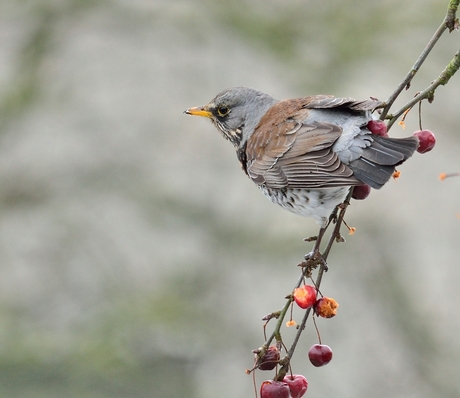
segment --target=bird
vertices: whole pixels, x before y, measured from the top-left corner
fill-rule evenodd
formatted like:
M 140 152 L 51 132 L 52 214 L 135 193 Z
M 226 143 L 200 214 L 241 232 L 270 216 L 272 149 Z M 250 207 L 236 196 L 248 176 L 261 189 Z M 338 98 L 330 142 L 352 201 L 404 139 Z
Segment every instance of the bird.
M 411 157 L 419 145 L 418 137 L 392 138 L 373 134 L 366 126 L 373 118 L 372 113 L 383 104 L 377 99 L 356 100 L 352 98 L 340 98 L 329 95 L 317 95 L 281 100 L 275 99 L 270 95 L 249 87 L 232 87 L 221 92 L 206 105 L 187 109 L 184 114 L 208 118 L 226 139 L 232 143 L 244 172 L 272 202 L 293 213 L 313 218 L 322 230 L 326 227 L 335 208 L 344 201 L 352 187 L 365 184 L 379 190 L 392 176 L 396 167 Z

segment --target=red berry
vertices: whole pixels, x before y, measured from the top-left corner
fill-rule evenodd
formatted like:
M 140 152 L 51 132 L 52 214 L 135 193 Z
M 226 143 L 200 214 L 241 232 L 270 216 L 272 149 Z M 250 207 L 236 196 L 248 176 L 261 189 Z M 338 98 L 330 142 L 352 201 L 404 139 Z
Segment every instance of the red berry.
M 290 398 L 290 390 L 288 385 L 284 382 L 277 381 L 273 380 L 267 380 L 262 383 L 260 390 L 260 398 Z
M 278 348 L 275 346 L 270 346 L 262 357 L 258 357 L 258 368 L 261 370 L 271 370 L 275 368 L 280 358 L 280 354 Z
M 288 384 L 290 391 L 291 397 L 294 398 L 300 398 L 304 395 L 307 390 L 308 386 L 308 382 L 306 378 L 302 375 L 286 375 L 283 380 L 284 382 Z
M 416 131 L 413 135 L 418 137 L 419 141 L 419 145 L 417 149 L 418 153 L 425 153 L 431 151 L 435 145 L 436 141 L 435 135 L 429 130 L 418 130 L 420 131 Z
M 388 137 L 386 123 L 381 120 L 372 120 L 368 122 L 367 127 L 371 133 L 377 135 L 385 137 Z
M 303 309 L 307 309 L 313 306 L 316 301 L 317 291 L 315 287 L 311 285 L 304 285 L 295 289 L 293 295 L 294 300 L 299 307 Z
M 371 188 L 370 186 L 366 184 L 361 184 L 363 185 L 358 185 L 353 188 L 352 198 L 353 198 L 357 200 L 362 200 L 366 198 L 370 194 Z
M 315 344 L 309 350 L 308 354 L 310 361 L 314 366 L 319 367 L 327 364 L 331 361 L 332 357 L 332 351 L 330 347 L 326 345 L 319 344 Z

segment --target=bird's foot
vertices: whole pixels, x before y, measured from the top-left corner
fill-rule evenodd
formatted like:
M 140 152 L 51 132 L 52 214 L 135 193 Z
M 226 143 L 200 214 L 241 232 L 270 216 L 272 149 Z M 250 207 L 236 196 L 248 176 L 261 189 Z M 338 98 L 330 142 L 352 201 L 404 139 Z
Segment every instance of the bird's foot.
M 327 272 L 328 268 L 326 261 L 318 249 L 315 249 L 309 253 L 304 256 L 305 260 L 301 265 L 305 267 L 310 270 L 315 269 L 319 266 L 320 266 Z
M 319 265 L 324 271 L 328 271 L 328 267 L 326 261 L 322 255 L 320 251 L 321 242 L 328 225 L 321 227 L 319 232 L 317 236 L 306 238 L 303 240 L 310 242 L 314 241 L 315 243 L 313 250 L 309 253 L 304 256 L 305 261 L 298 265 L 301 266 L 305 269 L 304 273 L 308 278 L 311 274 L 312 270 L 317 268 Z

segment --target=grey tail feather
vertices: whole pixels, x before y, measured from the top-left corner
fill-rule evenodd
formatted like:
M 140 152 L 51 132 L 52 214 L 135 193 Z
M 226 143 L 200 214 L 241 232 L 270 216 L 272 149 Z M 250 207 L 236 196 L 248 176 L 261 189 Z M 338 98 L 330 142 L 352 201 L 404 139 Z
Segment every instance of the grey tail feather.
M 406 138 L 391 138 L 372 135 L 373 141 L 371 145 L 363 150 L 361 157 L 349 163 L 348 166 L 353 172 L 354 176 L 361 181 L 375 189 L 379 189 L 390 179 L 394 172 L 396 166 L 399 165 L 409 158 L 417 148 L 419 144 L 418 138 L 414 136 Z

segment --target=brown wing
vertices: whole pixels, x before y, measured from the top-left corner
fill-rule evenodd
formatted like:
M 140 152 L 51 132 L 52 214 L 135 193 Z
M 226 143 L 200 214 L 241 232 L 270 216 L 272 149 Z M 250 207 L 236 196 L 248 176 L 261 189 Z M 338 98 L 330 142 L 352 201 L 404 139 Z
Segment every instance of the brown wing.
M 308 109 L 304 109 L 308 99 L 317 97 L 283 101 L 273 106 L 262 119 L 247 143 L 246 150 L 247 161 L 246 168 L 249 177 L 257 184 L 265 184 L 269 187 L 276 188 L 310 188 L 343 186 L 360 184 L 348 167 L 341 162 L 331 148 L 342 132 L 341 128 L 333 124 L 316 122 L 305 124 L 300 121 L 307 119 Z M 335 98 L 333 97 L 321 96 L 326 100 Z

